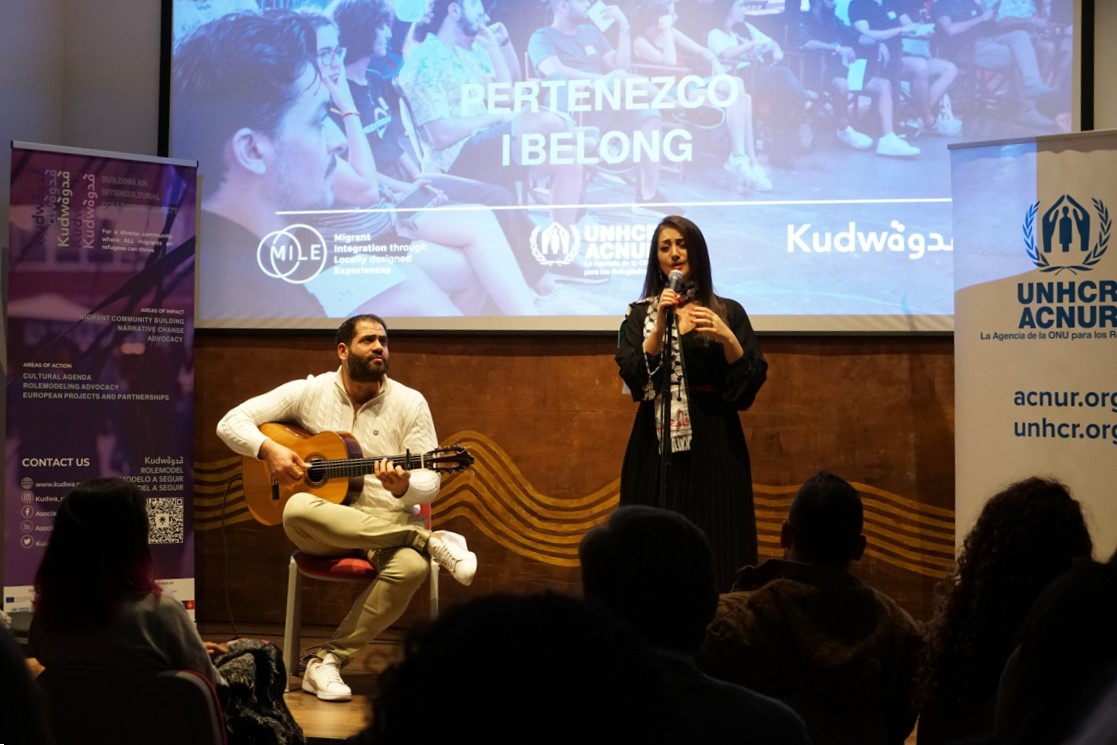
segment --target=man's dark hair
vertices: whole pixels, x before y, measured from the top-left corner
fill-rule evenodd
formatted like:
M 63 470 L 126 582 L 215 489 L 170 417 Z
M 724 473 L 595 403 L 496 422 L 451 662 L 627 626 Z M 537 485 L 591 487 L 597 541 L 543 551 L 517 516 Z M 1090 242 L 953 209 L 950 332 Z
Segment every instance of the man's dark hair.
M 606 524 L 589 531 L 579 549 L 584 594 L 587 600 L 603 607 L 640 632 L 648 643 L 688 653 L 696 651 L 716 610 L 718 596 L 711 548 L 703 532 L 679 513 L 643 506 L 628 506 L 617 509 Z
M 788 520 L 796 551 L 804 560 L 817 564 L 839 567 L 857 558 L 863 524 L 863 506 L 859 494 L 848 482 L 827 471 L 820 471 L 801 486 L 791 505 Z
M 373 322 L 379 324 L 386 332 L 388 329 L 386 322 L 380 317 L 374 314 L 361 314 L 346 319 L 339 327 L 336 333 L 335 338 L 336 344 L 350 345 L 356 333 L 356 328 L 359 323 L 363 321 Z
M 394 14 L 385 0 L 336 0 L 329 7 L 329 11 L 339 30 L 339 44 L 348 49 L 348 59 L 353 60 L 372 55 L 375 39 L 379 28 L 390 24 Z
M 416 25 L 414 36 L 417 42 L 423 42 L 429 34 L 437 34 L 448 14 L 449 5 L 456 3 L 460 6 L 464 0 L 431 0 L 425 17 Z
M 223 148 L 237 130 L 246 127 L 274 136 L 284 115 L 301 93 L 298 84 L 308 65 L 315 73 L 316 33 L 312 21 L 299 14 L 279 10 L 260 13 L 247 12 L 228 14 L 196 28 L 175 46 L 173 65 L 173 98 L 176 108 L 190 113 L 190 119 L 174 137 L 182 145 L 176 154 L 197 158 L 207 175 L 202 184 L 203 195 L 211 194 L 221 185 L 225 169 Z

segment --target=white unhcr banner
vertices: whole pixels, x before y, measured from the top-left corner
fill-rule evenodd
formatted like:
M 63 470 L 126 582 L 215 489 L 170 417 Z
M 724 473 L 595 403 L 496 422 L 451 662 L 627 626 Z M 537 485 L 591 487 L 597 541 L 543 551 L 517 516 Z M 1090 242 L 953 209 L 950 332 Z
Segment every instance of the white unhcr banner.
M 1117 346 L 1117 245 L 1111 229 L 1117 205 L 1117 132 L 1096 132 L 953 148 L 952 167 L 955 247 L 956 542 L 960 545 L 987 499 L 1012 481 L 1036 474 L 1064 481 L 1085 508 L 1098 557 L 1109 557 L 1117 543 Z

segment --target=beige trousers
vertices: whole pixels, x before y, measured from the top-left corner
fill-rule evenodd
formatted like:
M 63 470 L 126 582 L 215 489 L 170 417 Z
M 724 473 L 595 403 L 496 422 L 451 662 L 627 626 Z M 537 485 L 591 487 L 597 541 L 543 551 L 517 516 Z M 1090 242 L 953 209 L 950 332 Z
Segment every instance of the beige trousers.
M 332 503 L 307 493 L 298 493 L 291 497 L 284 508 L 283 527 L 290 540 L 302 551 L 312 555 L 333 556 L 351 554 L 354 550 L 367 552 L 378 572 L 376 577 L 357 598 L 349 612 L 330 640 L 318 652 L 320 659 L 331 651 L 345 664 L 400 617 L 429 572 L 429 560 L 423 552 L 430 534 L 427 530 L 409 523 L 410 517 L 407 513 L 370 513 L 351 507 Z

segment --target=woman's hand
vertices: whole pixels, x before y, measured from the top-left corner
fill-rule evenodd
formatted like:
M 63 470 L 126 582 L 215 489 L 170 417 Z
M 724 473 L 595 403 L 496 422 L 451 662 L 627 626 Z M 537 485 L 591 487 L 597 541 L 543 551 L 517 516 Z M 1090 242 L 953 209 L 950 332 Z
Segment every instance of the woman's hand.
M 693 303 L 688 305 L 685 309 L 693 324 L 693 328 L 698 332 L 712 335 L 720 341 L 733 336 L 732 332 L 721 318 L 712 309 Z
M 229 651 L 228 646 L 223 644 L 208 641 L 204 641 L 203 644 L 209 656 L 212 658 L 225 654 Z
M 728 362 L 732 363 L 741 358 L 744 353 L 739 341 L 733 332 L 721 317 L 711 309 L 695 304 L 687 305 L 687 310 L 697 332 L 711 335 L 718 341 Z
M 666 319 L 667 309 L 676 307 L 678 302 L 678 296 L 676 292 L 669 287 L 665 287 L 660 296 L 657 311 L 657 325 L 661 325 L 665 323 Z
M 329 94 L 333 106 L 341 112 L 357 111 L 351 90 L 344 75 L 336 82 L 332 81 L 328 70 L 319 63 L 318 67 L 321 79 Z
M 664 333 L 666 326 L 666 316 L 668 308 L 675 308 L 678 301 L 678 295 L 669 287 L 665 287 L 659 297 L 654 327 L 644 341 L 643 350 L 647 355 L 654 356 L 661 353 Z

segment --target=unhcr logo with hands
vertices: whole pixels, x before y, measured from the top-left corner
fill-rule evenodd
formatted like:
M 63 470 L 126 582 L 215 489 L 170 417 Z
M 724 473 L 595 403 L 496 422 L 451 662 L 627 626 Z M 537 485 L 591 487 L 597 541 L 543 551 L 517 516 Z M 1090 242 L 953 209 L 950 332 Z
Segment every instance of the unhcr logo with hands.
M 577 225 L 572 225 L 568 228 L 553 222 L 545 228 L 537 227 L 533 229 L 530 238 L 530 248 L 532 255 L 538 263 L 544 266 L 558 266 L 572 264 L 580 252 L 581 238 Z
M 283 229 L 271 232 L 260 241 L 257 250 L 257 262 L 262 272 L 268 276 L 292 284 L 304 284 L 318 276 L 327 264 L 327 250 L 325 238 L 313 227 L 305 224 L 294 224 Z
M 1106 252 L 1111 230 L 1111 219 L 1107 208 L 1103 202 L 1096 198 L 1091 199 L 1093 213 L 1070 195 L 1064 193 L 1040 216 L 1040 202 L 1033 203 L 1027 210 L 1022 228 L 1027 255 L 1041 271 L 1058 273 L 1069 271 L 1075 274 L 1092 270 Z

